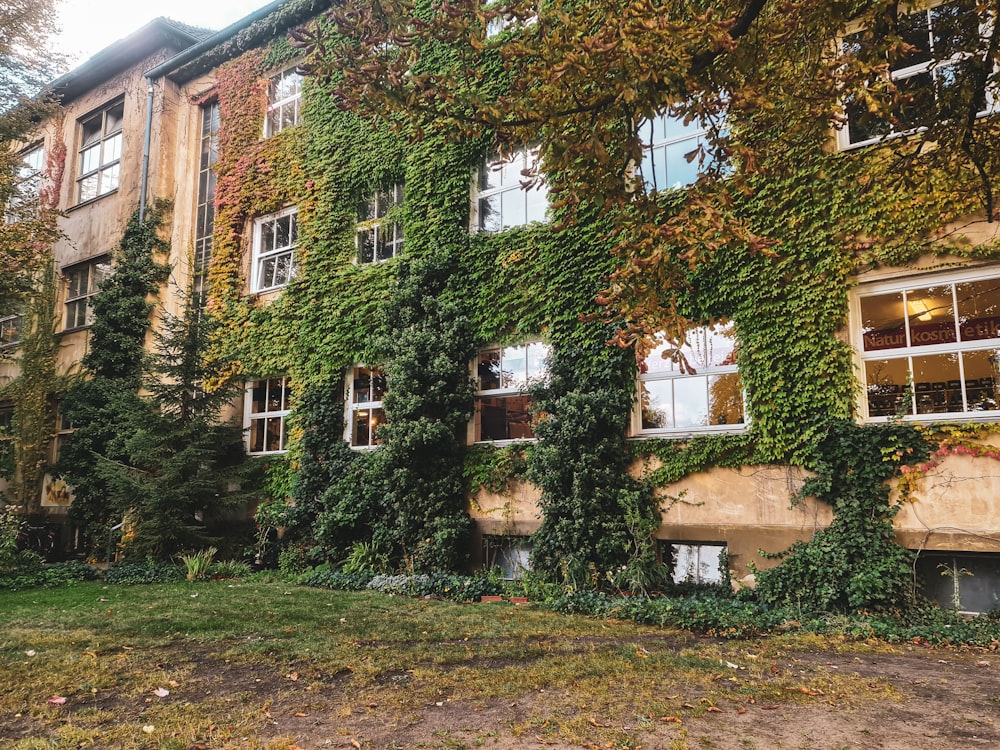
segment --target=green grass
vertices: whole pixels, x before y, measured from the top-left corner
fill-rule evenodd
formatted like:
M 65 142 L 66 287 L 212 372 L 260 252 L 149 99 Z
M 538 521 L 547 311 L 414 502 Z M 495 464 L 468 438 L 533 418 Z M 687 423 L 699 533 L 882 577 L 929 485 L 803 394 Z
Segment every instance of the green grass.
M 343 737 L 356 730 L 355 719 L 377 710 L 382 721 L 411 722 L 428 707 L 459 700 L 479 711 L 512 703 L 528 706 L 521 721 L 492 729 L 510 734 L 629 746 L 663 716 L 699 716 L 719 705 L 731 710 L 752 700 L 814 700 L 810 695 L 864 697 L 876 688 L 846 678 L 803 685 L 801 678 L 771 669 L 768 653 L 776 654 L 779 641 L 758 644 L 705 642 L 685 632 L 501 604 L 468 604 L 390 596 L 372 592 L 346 593 L 274 583 L 189 582 L 146 586 L 107 586 L 87 582 L 60 589 L 0 593 L 0 746 L 21 750 L 89 746 L 169 750 L 204 741 L 214 748 L 291 748 L 295 741 L 275 733 L 272 712 L 334 716 Z M 459 746 L 457 736 L 429 734 L 431 746 Z M 46 700 L 55 695 L 67 698 L 64 706 L 49 706 Z M 158 687 L 171 690 L 169 699 L 154 696 Z M 738 661 L 740 671 L 725 666 Z

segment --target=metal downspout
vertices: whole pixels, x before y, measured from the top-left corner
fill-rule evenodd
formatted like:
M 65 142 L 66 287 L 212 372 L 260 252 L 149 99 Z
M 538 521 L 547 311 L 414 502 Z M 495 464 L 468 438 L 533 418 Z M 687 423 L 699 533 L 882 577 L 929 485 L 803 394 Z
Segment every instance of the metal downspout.
M 147 74 L 147 100 L 144 137 L 141 178 L 139 213 L 139 221 L 144 222 L 149 176 L 152 122 L 152 113 L 154 101 L 154 92 L 153 79 Z

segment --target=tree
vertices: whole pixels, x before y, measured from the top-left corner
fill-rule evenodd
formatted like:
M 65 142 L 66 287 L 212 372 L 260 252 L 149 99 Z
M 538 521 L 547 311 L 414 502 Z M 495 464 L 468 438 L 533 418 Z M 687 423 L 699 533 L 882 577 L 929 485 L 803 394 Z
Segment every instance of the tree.
M 556 200 L 554 211 L 562 224 L 572 224 L 580 210 L 594 207 L 616 214 L 618 267 L 598 301 L 625 324 L 618 342 L 638 341 L 643 355 L 650 335 L 660 330 L 679 343 L 688 324 L 682 298 L 692 269 L 711 262 L 721 250 L 751 255 L 781 254 L 784 232 L 795 225 L 794 210 L 782 225 L 753 202 L 778 178 L 790 189 L 805 189 L 818 172 L 802 168 L 803 147 L 823 155 L 837 130 L 864 127 L 877 135 L 866 150 L 839 154 L 856 168 L 820 177 L 853 183 L 863 205 L 842 227 L 843 243 L 859 265 L 918 246 L 947 220 L 979 210 L 991 221 L 996 213 L 993 185 L 1000 163 L 994 144 L 1000 124 L 979 114 L 997 87 L 999 25 L 983 22 L 1000 8 L 965 0 L 934 16 L 934 43 L 919 18 L 897 2 L 853 0 L 847 2 L 748 0 L 686 3 L 673 0 L 575 0 L 439 3 L 426 0 L 347 0 L 294 36 L 308 54 L 307 69 L 334 88 L 343 106 L 366 115 L 388 117 L 410 138 L 443 131 L 464 138 L 491 132 L 500 150 L 531 142 L 540 143 L 540 168 Z M 707 126 L 708 136 L 697 154 L 702 175 L 681 196 L 650 189 L 638 170 L 643 154 L 637 124 L 663 113 Z M 921 59 L 929 60 L 926 78 L 901 81 L 892 72 Z M 906 203 L 919 204 L 920 211 L 899 210 Z M 883 205 L 865 203 L 875 193 Z

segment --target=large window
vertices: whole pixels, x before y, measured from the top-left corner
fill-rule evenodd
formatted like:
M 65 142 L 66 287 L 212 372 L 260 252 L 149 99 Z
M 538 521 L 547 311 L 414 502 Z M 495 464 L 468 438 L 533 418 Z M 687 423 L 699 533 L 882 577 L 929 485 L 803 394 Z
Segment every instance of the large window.
M 287 377 L 275 377 L 250 382 L 247 387 L 244 424 L 248 429 L 247 449 L 249 454 L 267 454 L 284 452 L 287 447 L 286 419 L 290 411 L 290 389 Z
M 379 368 L 356 366 L 351 369 L 348 385 L 347 404 L 348 408 L 347 421 L 347 430 L 350 447 L 363 448 L 376 446 L 381 442 L 377 434 L 377 428 L 386 422 L 382 401 L 387 389 L 385 376 Z
M 0 315 L 0 348 L 17 344 L 21 338 L 22 316 L 18 315 Z
M 264 136 L 269 137 L 297 124 L 300 118 L 302 91 L 302 76 L 293 68 L 281 72 L 270 78 L 268 86 L 268 107 L 265 121 Z
M 77 202 L 84 202 L 117 190 L 119 182 L 122 147 L 122 128 L 124 112 L 124 101 L 120 101 L 102 109 L 80 121 L 80 139 L 78 189 Z
M 729 574 L 726 568 L 727 548 L 724 543 L 691 543 L 679 542 L 673 543 L 663 542 L 661 548 L 662 556 L 672 572 L 672 581 L 677 584 L 688 583 L 702 585 L 717 585 L 722 583 Z
M 641 167 L 641 177 L 648 192 L 658 192 L 666 189 L 683 187 L 694 183 L 698 178 L 701 162 L 699 151 L 704 141 L 707 130 L 702 124 L 692 122 L 685 125 L 682 118 L 666 114 L 662 114 L 654 119 L 642 121 L 638 129 L 639 138 L 643 146 L 643 161 Z
M 890 76 L 900 95 L 901 104 L 893 113 L 897 121 L 893 123 L 871 112 L 859 98 L 846 101 L 847 126 L 839 134 L 841 147 L 870 144 L 895 133 L 912 131 L 928 124 L 936 117 L 946 117 L 953 106 L 951 100 L 971 71 L 968 65 L 970 42 L 980 37 L 983 20 L 972 0 L 960 0 L 899 14 L 898 33 L 906 47 L 903 52 L 883 61 L 888 64 Z M 844 50 L 870 62 L 876 41 L 871 31 L 863 30 L 847 35 L 843 41 Z M 985 112 L 990 103 L 983 101 L 981 110 Z M 959 113 L 964 117 L 964 106 Z
M 744 395 L 736 363 L 737 354 L 734 329 L 731 323 L 691 328 L 679 348 L 661 340 L 645 360 L 640 372 L 639 401 L 633 429 L 634 434 L 740 429 L 745 421 Z
M 528 387 L 545 377 L 546 363 L 549 353 L 549 346 L 539 342 L 480 350 L 476 363 L 477 392 L 474 437 L 475 441 L 501 441 L 534 438 L 532 415 L 535 400 L 527 393 Z
M 359 263 L 370 263 L 384 261 L 402 254 L 404 242 L 402 225 L 397 214 L 403 203 L 404 191 L 402 184 L 396 184 L 387 190 L 379 192 L 369 200 L 360 203 L 358 209 L 357 246 Z
M 257 219 L 254 224 L 252 291 L 259 292 L 279 288 L 287 284 L 294 274 L 295 270 L 294 252 L 298 242 L 297 208 L 289 208 L 280 212 Z
M 867 287 L 856 294 L 854 312 L 859 322 L 856 344 L 862 360 L 862 377 L 865 385 L 867 417 L 876 421 L 895 416 L 922 419 L 936 419 L 962 417 L 1000 417 L 1000 278 L 965 272 Z
M 45 152 L 43 146 L 38 146 L 22 153 L 21 160 L 7 205 L 6 222 L 11 223 L 33 215 L 36 210 L 37 200 L 41 192 L 43 181 L 43 172 L 45 164 Z
M 69 330 L 91 325 L 93 321 L 92 303 L 93 297 L 97 294 L 100 283 L 112 274 L 111 260 L 106 256 L 67 268 L 64 272 L 67 284 L 66 293 L 64 329 Z
M 201 107 L 201 126 L 195 234 L 193 293 L 199 306 L 203 306 L 207 297 L 207 283 L 208 267 L 212 256 L 214 223 L 214 202 L 216 183 L 215 165 L 218 158 L 218 134 L 220 119 L 218 102 L 212 102 Z
M 527 179 L 525 172 L 531 169 L 537 160 L 537 149 L 521 149 L 508 158 L 501 158 L 495 155 L 483 162 L 479 171 L 476 209 L 479 231 L 495 232 L 533 222 L 545 221 L 548 204 L 547 188 L 540 179 L 527 189 L 524 184 Z

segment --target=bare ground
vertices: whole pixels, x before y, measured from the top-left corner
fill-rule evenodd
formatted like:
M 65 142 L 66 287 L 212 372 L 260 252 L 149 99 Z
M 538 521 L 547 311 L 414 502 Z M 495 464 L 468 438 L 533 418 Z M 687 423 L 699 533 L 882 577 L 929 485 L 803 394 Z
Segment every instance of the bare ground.
M 407 706 L 395 700 L 383 707 L 350 688 L 348 674 L 321 674 L 302 664 L 299 672 L 269 664 L 230 663 L 211 653 L 189 649 L 163 653 L 193 667 L 167 700 L 213 704 L 203 737 L 189 748 L 212 750 L 214 725 L 208 721 L 227 707 L 260 713 L 253 739 L 294 750 L 322 748 L 496 748 L 546 747 L 555 749 L 623 747 L 672 750 L 711 748 L 721 750 L 948 750 L 960 748 L 1000 748 L 1000 654 L 947 651 L 907 645 L 894 653 L 862 654 L 785 651 L 770 668 L 777 673 L 801 677 L 802 684 L 854 675 L 865 681 L 872 693 L 861 700 L 807 691 L 793 700 L 771 703 L 752 700 L 722 703 L 709 709 L 695 702 L 673 717 L 588 717 L 598 738 L 614 726 L 626 740 L 614 743 L 584 740 L 571 745 L 560 739 L 551 720 L 552 708 L 573 691 L 571 687 L 533 691 L 510 700 L 475 703 L 443 696 L 432 704 Z M 123 721 L 140 721 L 148 703 L 131 703 L 110 693 L 66 705 L 66 711 L 100 708 Z M 0 747 L 19 739 L 44 736 L 48 731 L 34 717 L 0 717 Z M 407 674 L 381 675 L 381 696 L 405 697 Z M 168 673 L 170 663 L 157 665 Z

